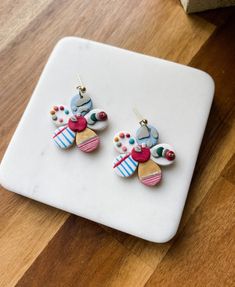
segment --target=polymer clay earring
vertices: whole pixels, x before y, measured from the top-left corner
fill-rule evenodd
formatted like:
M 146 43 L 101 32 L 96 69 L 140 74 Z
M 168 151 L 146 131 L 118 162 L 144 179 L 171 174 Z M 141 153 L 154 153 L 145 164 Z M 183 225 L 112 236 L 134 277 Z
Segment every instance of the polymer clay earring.
M 71 98 L 70 108 L 66 106 L 62 105 L 57 105 L 53 106 L 50 112 L 52 121 L 57 128 L 53 135 L 53 141 L 58 147 L 62 149 L 66 149 L 72 146 L 76 142 L 77 147 L 82 151 L 87 153 L 93 151 L 99 146 L 100 140 L 98 136 L 95 132 L 106 128 L 108 124 L 108 119 L 107 115 L 103 110 L 99 109 L 93 109 L 93 104 L 91 99 L 89 95 L 87 95 L 85 85 L 84 87 L 82 84 L 77 87 L 78 93 Z M 80 84 L 81 82 L 80 78 L 79 76 Z
M 151 125 L 149 125 L 147 119 L 140 120 L 140 126 L 137 130 L 136 137 L 132 136 L 129 132 L 123 131 L 118 132 L 114 137 L 113 142 L 115 149 L 121 154 L 116 157 L 113 163 L 113 168 L 117 175 L 124 177 L 130 177 L 138 168 L 138 176 L 141 183 L 148 186 L 152 186 L 156 185 L 160 182 L 162 177 L 162 173 L 161 169 L 158 165 L 165 166 L 172 164 L 175 160 L 175 152 L 173 148 L 169 145 L 164 143 L 160 144 L 158 143 L 159 139 L 159 134 L 156 128 Z

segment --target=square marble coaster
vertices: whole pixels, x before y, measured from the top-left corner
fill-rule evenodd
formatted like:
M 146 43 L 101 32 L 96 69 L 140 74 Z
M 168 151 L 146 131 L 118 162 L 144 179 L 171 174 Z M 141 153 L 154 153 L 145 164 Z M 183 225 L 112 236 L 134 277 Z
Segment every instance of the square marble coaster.
M 78 215 L 153 242 L 166 242 L 175 235 L 180 221 L 212 101 L 214 90 L 214 83 L 210 76 L 204 72 L 185 66 L 80 38 L 70 37 L 61 40 L 54 49 L 48 61 L 22 118 L 0 165 L 0 183 L 7 189 L 33 199 Z M 130 179 L 119 178 L 113 171 L 112 166 L 113 159 L 117 156 L 112 143 L 113 135 L 120 130 L 127 130 L 134 134 L 138 126 L 138 120 L 133 112 L 133 108 L 137 109 L 159 130 L 160 142 L 166 142 L 174 146 L 177 156 L 175 164 L 168 168 L 163 168 L 163 179 L 160 185 L 153 188 L 149 188 L 140 183 L 136 174 Z M 76 93 L 77 79 L 79 73 L 95 106 L 104 109 L 109 115 L 109 127 L 104 131 L 99 133 L 101 140 L 101 145 L 98 151 L 90 154 L 83 153 L 75 147 L 67 151 L 59 150 L 52 141 L 52 135 L 55 129 L 51 121 L 49 110 L 55 104 L 69 105 L 71 97 Z

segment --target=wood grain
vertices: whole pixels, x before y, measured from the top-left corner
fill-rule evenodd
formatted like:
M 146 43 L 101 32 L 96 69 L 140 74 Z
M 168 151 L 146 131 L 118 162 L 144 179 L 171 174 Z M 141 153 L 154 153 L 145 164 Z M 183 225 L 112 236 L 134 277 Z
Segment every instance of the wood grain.
M 234 185 L 222 178 L 218 178 L 213 185 L 195 214 L 191 218 L 189 222 L 183 231 L 180 237 L 174 244 L 161 263 L 151 277 L 146 286 L 194 286 L 195 282 L 199 286 L 234 286 L 235 250 L 235 208 Z
M 117 281 L 121 286 L 131 284 L 134 286 L 143 286 L 153 271 L 148 265 L 143 262 L 136 256 L 127 251 L 122 245 L 115 240 L 96 224 L 75 216 L 71 216 L 34 263 L 32 267 L 18 283 L 17 286 L 64 286 L 64 281 L 69 286 L 114 286 Z M 35 274 L 39 280 L 35 282 Z M 53 262 L 49 259 L 53 258 Z M 66 265 L 70 268 L 65 268 Z
M 0 78 L 1 88 L 0 95 L 1 135 L 0 152 L 2 156 L 32 93 L 33 89 L 54 45 L 61 37 L 71 35 L 87 38 L 190 65 L 208 71 L 216 81 L 216 94 L 199 157 L 179 233 L 176 238 L 166 244 L 154 244 L 71 215 L 58 210 L 8 192 L 0 189 L 0 286 L 89 286 L 212 286 L 233 286 L 234 269 L 234 147 L 234 103 L 235 83 L 234 79 L 235 57 L 235 38 L 234 9 L 223 9 L 190 16 L 186 15 L 177 0 L 164 1 L 160 0 L 151 1 L 145 0 L 116 1 L 98 0 L 87 1 L 43 0 L 38 1 L 26 0 L 19 1 L 5 0 L 0 3 Z
M 22 197 L 15 195 L 15 196 L 2 190 L 0 194 L 0 243 L 0 268 L 1 272 L 0 281 L 0 286 L 13 286 L 29 267 L 44 248 L 59 229 L 68 215 L 63 212 L 59 212 L 55 209 Z
M 1 41 L 0 50 L 4 49 L 7 45 L 9 43 L 29 25 L 31 24 L 29 23 L 50 4 L 50 0 L 36 0 L 38 1 L 30 0 L 23 0 L 19 1 L 10 0 L 6 1 L 0 1 L 0 16 L 1 14 L 0 21 L 0 37 Z

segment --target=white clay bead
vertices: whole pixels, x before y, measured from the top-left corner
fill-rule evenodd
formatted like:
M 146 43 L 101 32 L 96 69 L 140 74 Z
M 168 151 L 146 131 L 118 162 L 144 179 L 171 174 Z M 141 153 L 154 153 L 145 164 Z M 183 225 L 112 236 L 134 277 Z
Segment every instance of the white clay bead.
M 113 163 L 113 168 L 116 174 L 122 177 L 129 177 L 134 173 L 137 168 L 138 164 L 132 157 L 131 155 L 122 154 L 117 157 L 116 158 Z
M 54 134 L 53 135 L 53 139 L 56 145 L 61 148 L 64 149 L 66 149 L 73 145 L 73 144 L 75 140 L 75 132 L 74 132 L 67 126 L 62 126 L 55 130 Z
M 107 115 L 103 110 L 99 109 L 93 109 L 85 115 L 85 117 L 87 121 L 87 125 L 90 129 L 97 130 L 102 130 L 106 128 L 108 124 L 108 119 Z
M 173 148 L 173 147 L 168 144 L 164 143 L 156 145 L 152 148 L 151 149 L 151 159 L 158 164 L 162 166 L 164 166 L 171 165 L 175 160 L 175 151 Z
M 53 106 L 50 112 L 52 120 L 53 124 L 58 127 L 63 126 L 67 124 L 71 115 L 69 108 L 63 105 L 56 105 L 54 106 Z
M 124 131 L 120 131 L 114 136 L 113 143 L 116 150 L 120 153 L 126 153 L 126 154 L 131 152 L 133 148 L 137 145 L 136 139 L 128 132 Z

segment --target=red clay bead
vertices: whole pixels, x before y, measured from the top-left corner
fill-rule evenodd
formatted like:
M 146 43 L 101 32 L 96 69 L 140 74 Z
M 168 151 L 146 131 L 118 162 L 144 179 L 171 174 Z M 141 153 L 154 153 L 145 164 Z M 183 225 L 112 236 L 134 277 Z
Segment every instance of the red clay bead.
M 125 137 L 124 133 L 121 133 L 119 134 L 120 138 L 124 138 Z
M 101 121 L 103 121 L 107 120 L 107 114 L 104 112 L 100 112 L 98 116 Z
M 64 110 L 64 106 L 60 106 L 60 110 Z
M 145 162 L 149 160 L 150 158 L 151 152 L 150 154 L 150 149 L 147 147 L 141 147 L 141 151 L 136 151 L 135 148 L 132 149 L 131 154 L 132 157 L 135 161 L 140 162 Z
M 85 117 L 81 116 L 74 116 L 76 117 L 76 121 L 74 121 L 70 119 L 69 120 L 68 125 L 71 130 L 75 132 L 80 132 L 86 129 L 87 125 L 87 121 L 86 121 Z
M 57 106 L 55 106 L 52 108 L 56 111 L 58 111 L 59 110 Z
M 170 161 L 173 161 L 175 158 L 175 153 L 172 151 L 167 151 L 166 155 L 166 159 Z

